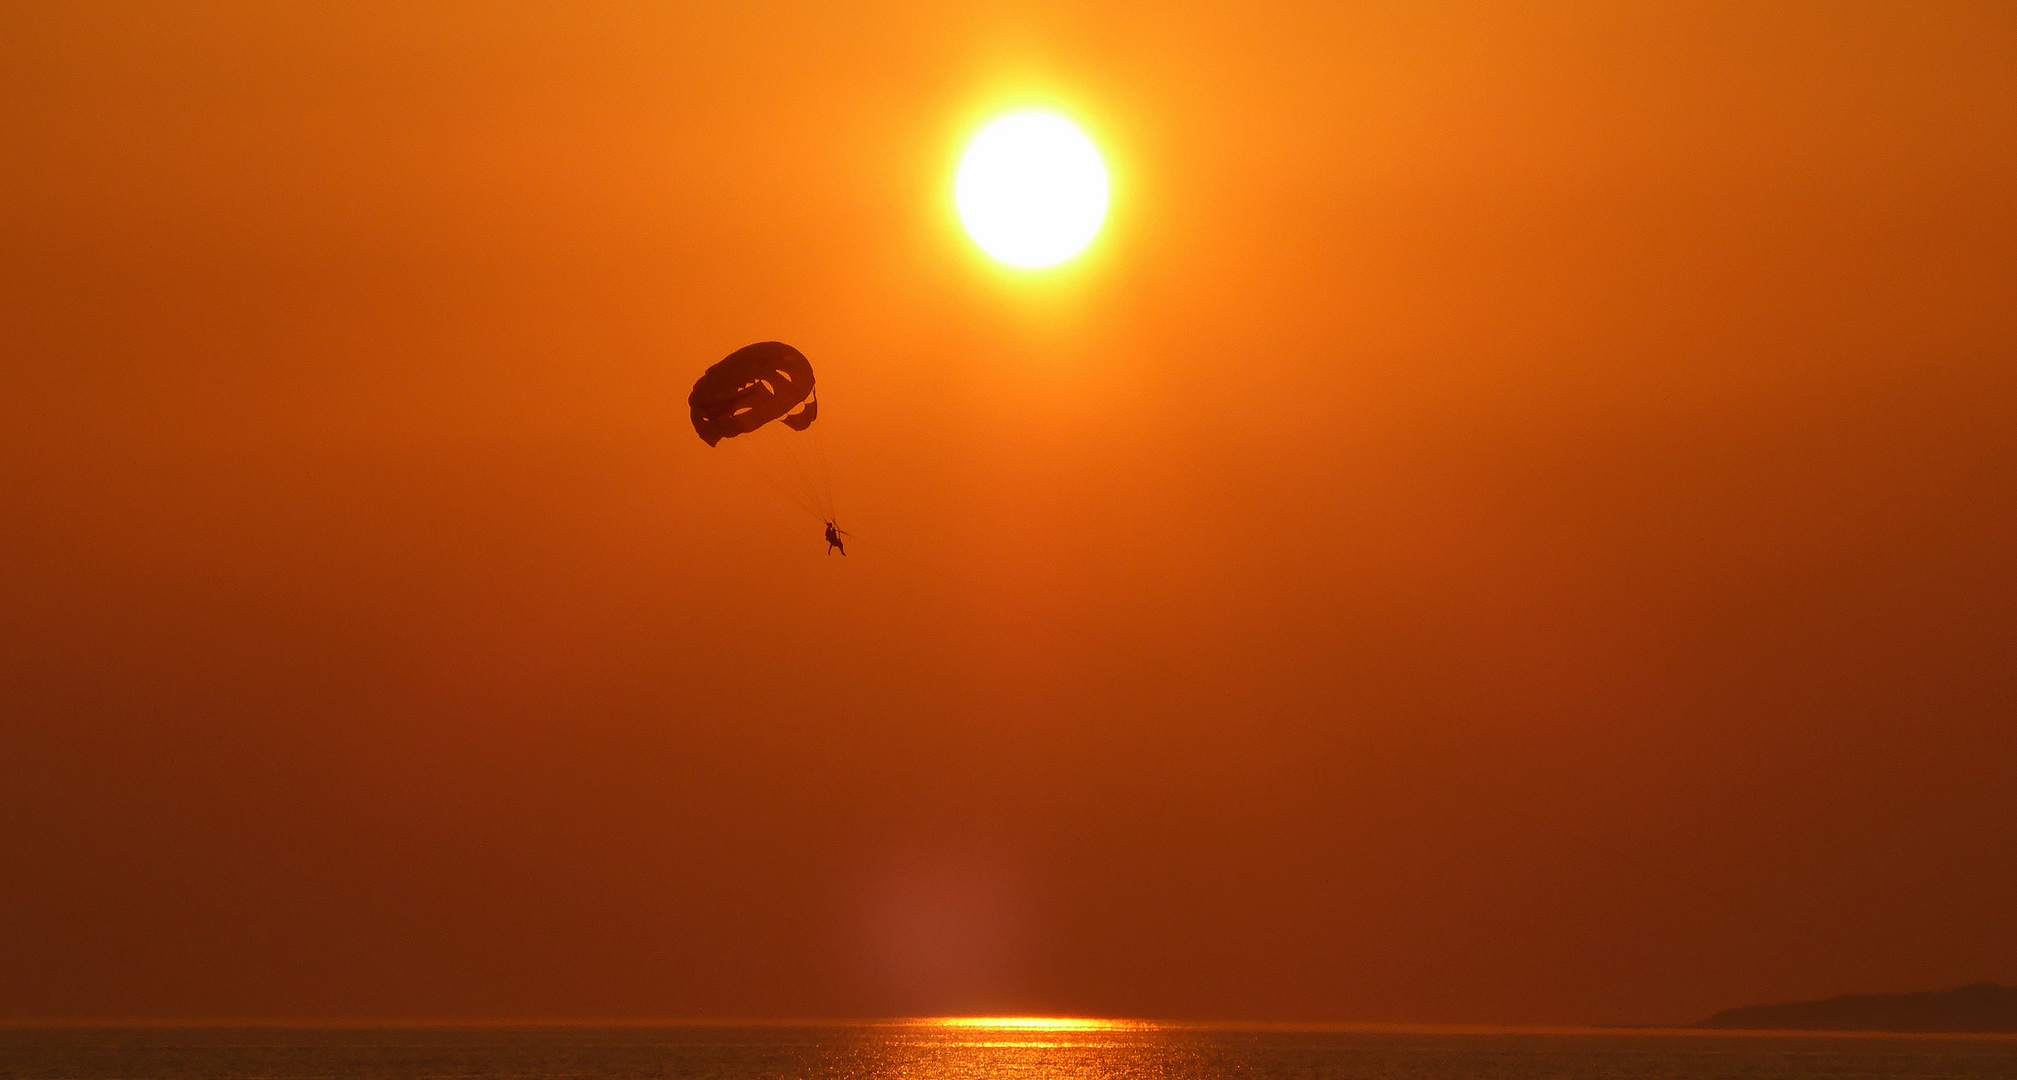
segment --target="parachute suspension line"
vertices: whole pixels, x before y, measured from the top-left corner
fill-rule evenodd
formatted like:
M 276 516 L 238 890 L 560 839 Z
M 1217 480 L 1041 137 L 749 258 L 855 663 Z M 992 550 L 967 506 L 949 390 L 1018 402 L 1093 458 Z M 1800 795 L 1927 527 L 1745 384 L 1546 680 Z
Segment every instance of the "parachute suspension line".
M 828 504 L 831 500 L 813 475 L 809 464 L 805 459 L 805 449 L 801 446 L 807 433 L 790 435 L 784 449 L 785 458 L 797 479 L 800 488 L 824 520 L 831 520 Z
M 806 456 L 813 450 L 791 439 L 772 445 L 782 435 L 801 437 L 817 418 L 814 373 L 804 355 L 786 343 L 771 341 L 744 346 L 704 371 L 687 398 L 695 432 L 712 448 L 728 442 L 728 453 L 759 474 L 793 504 L 826 522 L 833 519 L 833 499 L 824 473 L 817 474 Z
M 793 504 L 831 526 L 838 517 L 821 431 L 812 430 L 810 444 L 804 440 L 819 415 L 814 371 L 803 354 L 786 343 L 771 341 L 744 346 L 704 371 L 687 398 L 695 432 L 712 448 L 728 443 L 728 455 L 756 473 Z
M 826 520 L 815 498 L 811 498 L 803 489 L 796 489 L 780 477 L 777 472 L 759 459 L 759 453 L 754 446 L 738 446 L 735 440 L 724 440 L 721 446 L 727 450 L 726 456 L 744 470 L 760 478 L 796 507 L 813 517 Z
M 811 436 L 820 487 L 826 498 L 827 517 L 830 522 L 837 522 L 838 516 L 836 499 L 822 430 L 815 428 L 809 428 L 807 433 Z
M 790 486 L 781 482 L 767 471 L 744 461 L 743 467 L 763 480 L 794 506 L 813 517 L 820 517 L 818 510 L 805 500 L 803 496 L 792 490 Z

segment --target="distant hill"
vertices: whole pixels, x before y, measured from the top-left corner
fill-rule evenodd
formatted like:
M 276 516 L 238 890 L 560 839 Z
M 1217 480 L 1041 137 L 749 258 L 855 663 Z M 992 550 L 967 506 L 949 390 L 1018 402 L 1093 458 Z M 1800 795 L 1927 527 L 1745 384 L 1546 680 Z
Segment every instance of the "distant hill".
M 1820 1001 L 1742 1007 L 1724 1010 L 1691 1026 L 1698 1028 L 1760 1030 L 1866 1031 L 1908 1033 L 2017 1033 L 2017 988 L 1986 982 L 1943 991 L 1844 995 Z

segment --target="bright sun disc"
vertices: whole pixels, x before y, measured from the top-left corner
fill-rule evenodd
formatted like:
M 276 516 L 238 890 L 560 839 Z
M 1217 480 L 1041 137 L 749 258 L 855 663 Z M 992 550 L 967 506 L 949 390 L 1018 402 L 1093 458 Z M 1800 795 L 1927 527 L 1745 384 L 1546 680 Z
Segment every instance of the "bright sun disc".
M 1041 112 L 1009 116 L 988 126 L 970 143 L 956 176 L 955 195 L 960 218 L 976 243 L 992 257 L 1015 266 L 1031 268 L 1053 265 L 1079 253 L 1097 235 L 1106 213 L 1109 191 L 1107 174 L 1098 152 L 1084 135 L 1065 120 Z

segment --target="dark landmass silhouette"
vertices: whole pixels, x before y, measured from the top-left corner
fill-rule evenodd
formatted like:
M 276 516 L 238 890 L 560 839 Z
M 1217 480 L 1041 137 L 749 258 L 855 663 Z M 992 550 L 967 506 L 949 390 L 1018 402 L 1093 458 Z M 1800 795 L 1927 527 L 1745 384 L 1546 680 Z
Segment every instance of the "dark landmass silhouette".
M 1853 994 L 1817 1001 L 1748 1006 L 1725 1010 L 1691 1025 L 1698 1029 L 1856 1031 L 1907 1033 L 2017 1033 L 2017 988 L 1985 982 L 1943 991 Z

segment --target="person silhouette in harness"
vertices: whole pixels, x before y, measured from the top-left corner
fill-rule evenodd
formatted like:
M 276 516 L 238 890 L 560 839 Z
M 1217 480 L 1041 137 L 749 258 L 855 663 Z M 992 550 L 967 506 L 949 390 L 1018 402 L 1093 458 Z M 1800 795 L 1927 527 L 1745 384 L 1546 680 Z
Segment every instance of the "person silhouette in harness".
M 844 557 L 846 552 L 841 539 L 842 534 L 837 528 L 836 523 L 828 522 L 825 528 L 825 539 L 829 546 L 827 554 L 831 555 L 837 548 Z

